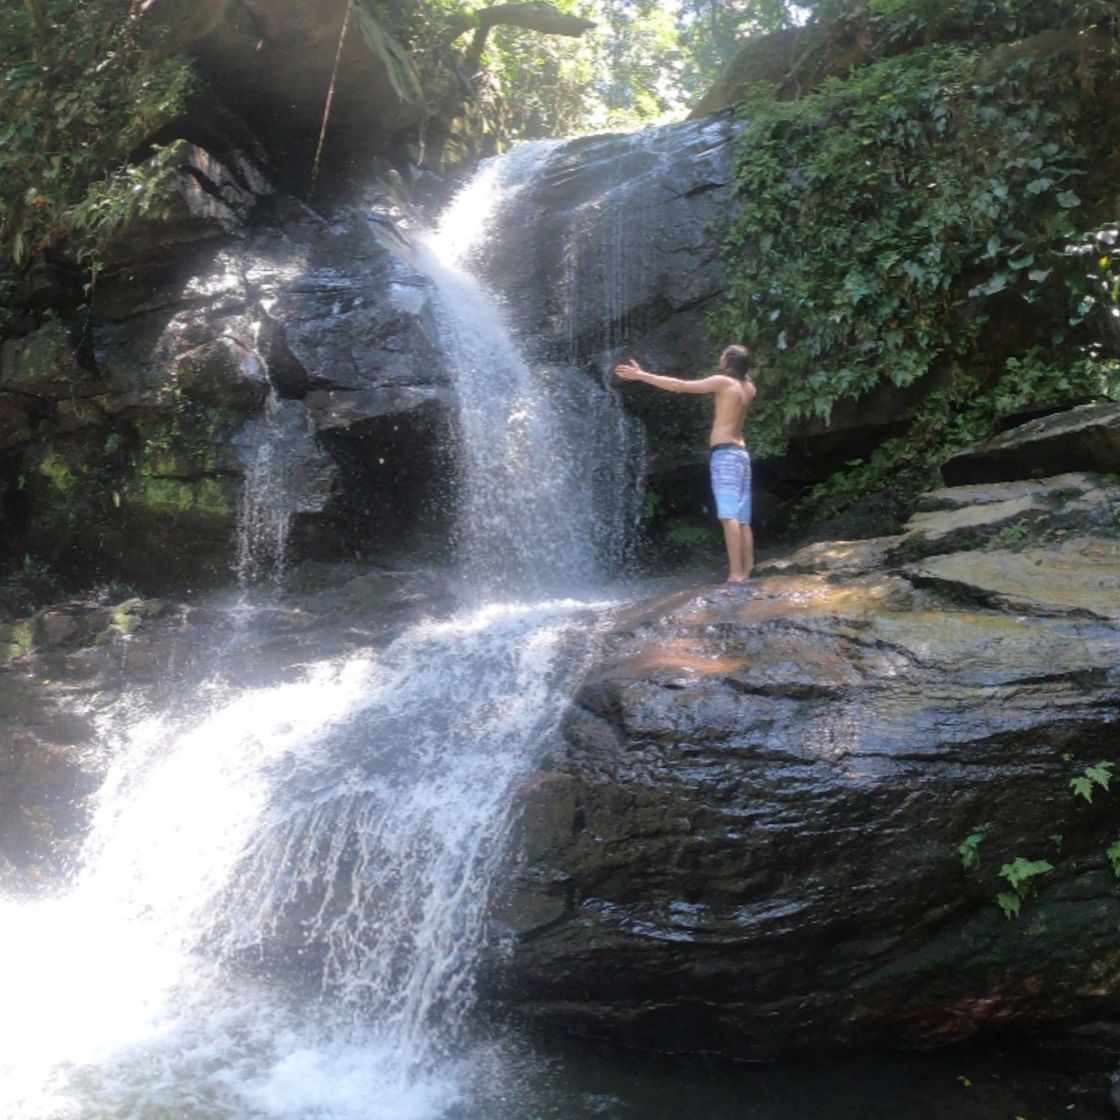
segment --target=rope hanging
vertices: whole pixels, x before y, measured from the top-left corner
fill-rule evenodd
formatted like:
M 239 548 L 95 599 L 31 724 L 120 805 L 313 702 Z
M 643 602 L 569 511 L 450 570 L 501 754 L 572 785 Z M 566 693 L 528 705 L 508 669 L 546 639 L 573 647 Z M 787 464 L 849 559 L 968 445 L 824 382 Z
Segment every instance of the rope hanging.
M 339 38 L 330 82 L 327 94 L 318 142 L 311 171 L 310 182 L 307 194 L 307 201 L 310 202 L 317 182 L 321 157 L 331 109 L 344 41 L 348 29 L 352 7 L 352 0 L 347 0 L 345 13 Z

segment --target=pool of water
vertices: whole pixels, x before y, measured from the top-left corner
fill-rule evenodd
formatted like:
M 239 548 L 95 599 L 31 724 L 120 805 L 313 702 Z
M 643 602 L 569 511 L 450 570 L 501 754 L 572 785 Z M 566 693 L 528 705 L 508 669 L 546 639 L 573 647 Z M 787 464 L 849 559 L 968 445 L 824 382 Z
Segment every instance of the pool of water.
M 936 1053 L 883 1053 L 769 1064 L 741 1065 L 715 1060 L 661 1058 L 553 1040 L 516 1059 L 504 1054 L 501 1086 L 479 1086 L 477 1101 L 462 1110 L 462 1120 L 833 1120 L 1060 1120 L 1112 1120 L 1116 1115 L 1109 1102 L 1107 1069 L 1065 1051 L 1012 1047 L 975 1049 Z

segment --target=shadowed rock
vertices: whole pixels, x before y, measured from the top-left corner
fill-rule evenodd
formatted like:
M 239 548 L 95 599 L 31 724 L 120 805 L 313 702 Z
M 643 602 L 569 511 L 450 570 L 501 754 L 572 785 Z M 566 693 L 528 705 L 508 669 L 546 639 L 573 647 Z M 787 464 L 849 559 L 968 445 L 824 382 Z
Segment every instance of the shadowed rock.
M 1091 405 L 1032 421 L 950 459 L 942 466 L 942 475 L 950 485 L 1046 476 L 1072 470 L 1120 473 L 1120 404 Z
M 335 480 L 289 510 L 307 547 L 324 556 L 349 551 L 389 553 L 426 528 L 425 511 L 438 505 L 432 483 L 442 479 L 436 449 L 447 427 L 448 379 L 437 344 L 427 284 L 405 262 L 382 226 L 348 209 L 329 221 L 274 191 L 250 162 L 234 151 L 221 161 L 194 145 L 180 145 L 181 165 L 161 216 L 139 220 L 115 238 L 97 289 L 88 346 L 81 351 L 57 323 L 4 345 L 0 370 L 0 453 L 6 453 L 0 491 L 5 547 L 13 556 L 32 550 L 63 572 L 123 577 L 154 592 L 230 578 L 247 460 L 240 450 L 271 402 L 280 399 L 300 414 L 308 432 L 303 461 L 284 468 Z M 160 541 L 161 564 L 151 565 L 152 540 Z

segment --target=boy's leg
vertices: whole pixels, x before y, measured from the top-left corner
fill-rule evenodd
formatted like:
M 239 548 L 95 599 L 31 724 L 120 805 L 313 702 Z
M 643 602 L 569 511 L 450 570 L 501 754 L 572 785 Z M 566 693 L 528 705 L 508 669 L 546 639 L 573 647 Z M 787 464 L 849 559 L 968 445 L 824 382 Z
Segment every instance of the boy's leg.
M 740 485 L 738 519 L 741 529 L 740 553 L 742 570 L 744 578 L 750 578 L 754 565 L 754 546 L 752 524 L 752 504 L 751 495 L 752 473 L 749 455 L 744 455 L 745 460 Z
M 742 526 L 736 519 L 721 519 L 729 565 L 728 582 L 743 582 L 750 569 L 744 569 L 743 556 L 744 528 L 749 531 L 749 527 Z

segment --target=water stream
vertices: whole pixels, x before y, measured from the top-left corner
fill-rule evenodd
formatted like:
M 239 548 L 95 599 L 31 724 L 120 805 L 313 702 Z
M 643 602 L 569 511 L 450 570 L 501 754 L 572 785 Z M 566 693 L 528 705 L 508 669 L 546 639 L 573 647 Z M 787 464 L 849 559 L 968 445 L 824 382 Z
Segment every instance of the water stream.
M 485 596 L 596 589 L 617 572 L 624 555 L 628 532 L 640 511 L 645 448 L 639 430 L 605 388 L 574 368 L 532 361 L 506 328 L 505 299 L 469 272 L 474 255 L 557 147 L 553 142 L 525 144 L 499 160 L 489 161 L 447 209 L 437 230 L 420 244 L 415 263 L 435 282 L 439 317 L 458 396 L 459 472 L 457 551 L 474 589 Z
M 330 487 L 335 468 L 317 447 L 306 409 L 298 401 L 282 399 L 272 390 L 259 417 L 252 418 L 237 436 L 238 451 L 244 466 L 243 483 L 238 510 L 238 531 L 234 569 L 242 587 L 269 581 L 277 583 L 285 572 L 292 519 L 298 513 L 320 510 Z

